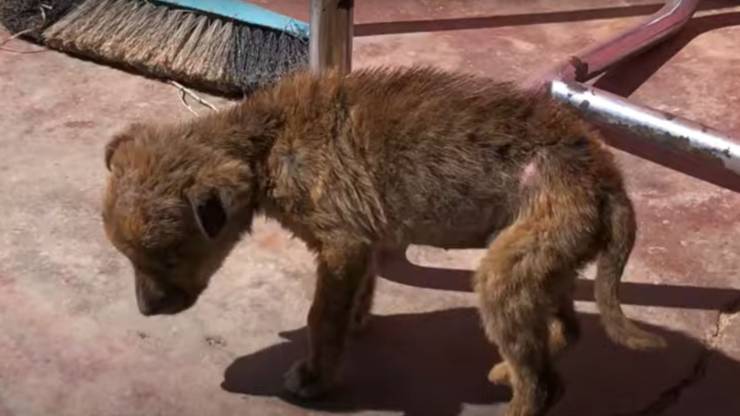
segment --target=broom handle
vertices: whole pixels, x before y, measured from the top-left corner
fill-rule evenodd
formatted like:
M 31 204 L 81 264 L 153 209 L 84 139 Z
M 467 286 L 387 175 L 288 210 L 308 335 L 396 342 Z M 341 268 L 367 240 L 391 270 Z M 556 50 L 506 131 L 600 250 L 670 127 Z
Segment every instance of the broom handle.
M 160 3 L 171 5 L 229 18 L 242 22 L 288 32 L 296 36 L 307 38 L 309 33 L 309 25 L 301 21 L 241 0 L 155 0 Z
M 328 70 L 337 69 L 342 75 L 351 72 L 353 33 L 353 0 L 311 0 L 310 5 L 311 18 L 309 48 L 310 52 L 309 67 L 315 73 L 322 73 Z

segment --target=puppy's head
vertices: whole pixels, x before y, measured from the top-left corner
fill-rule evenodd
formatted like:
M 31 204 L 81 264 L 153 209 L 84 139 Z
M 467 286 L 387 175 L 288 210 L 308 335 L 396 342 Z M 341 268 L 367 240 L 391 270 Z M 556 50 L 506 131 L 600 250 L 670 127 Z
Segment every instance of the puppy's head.
M 200 137 L 191 129 L 174 127 L 169 128 L 136 124 L 117 136 L 106 146 L 105 159 L 110 173 L 103 206 L 103 220 L 107 236 L 114 246 L 130 260 L 134 270 L 136 297 L 139 309 L 143 315 L 175 314 L 192 306 L 244 231 L 248 231 L 254 210 L 254 178 L 249 167 L 208 145 L 207 138 Z

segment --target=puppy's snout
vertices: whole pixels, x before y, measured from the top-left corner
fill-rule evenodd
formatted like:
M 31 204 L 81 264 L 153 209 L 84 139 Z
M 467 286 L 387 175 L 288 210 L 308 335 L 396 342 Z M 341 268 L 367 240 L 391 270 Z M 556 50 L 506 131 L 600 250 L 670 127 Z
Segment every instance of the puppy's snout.
M 136 292 L 137 304 L 141 314 L 147 316 L 166 314 L 173 314 L 181 311 L 188 306 L 187 298 L 183 292 L 175 288 L 167 287 L 157 283 L 150 278 L 137 274 L 136 281 Z
M 174 293 L 160 294 L 152 296 L 146 296 L 138 297 L 137 302 L 140 311 L 143 315 L 147 316 L 176 313 L 184 309 L 186 302 L 185 297 L 178 292 L 172 292 Z

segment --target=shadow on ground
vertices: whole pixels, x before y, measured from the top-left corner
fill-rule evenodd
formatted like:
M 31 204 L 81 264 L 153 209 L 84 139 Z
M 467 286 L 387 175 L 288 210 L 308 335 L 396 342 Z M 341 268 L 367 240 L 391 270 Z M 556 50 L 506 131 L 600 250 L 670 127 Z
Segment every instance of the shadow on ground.
M 620 285 L 620 296 L 622 304 L 653 306 L 688 309 L 717 310 L 725 310 L 729 305 L 733 305 L 740 297 L 740 290 L 732 288 L 715 288 L 702 286 L 640 283 L 638 282 L 622 281 Z M 399 252 L 381 252 L 379 259 L 380 276 L 389 281 L 408 286 L 439 290 L 462 292 L 472 292 L 472 275 L 471 270 L 443 268 L 415 264 L 409 261 L 405 253 Z M 575 299 L 582 301 L 594 301 L 593 279 L 579 279 L 576 286 Z
M 508 389 L 491 385 L 486 380 L 487 371 L 498 359 L 493 349 L 483 337 L 476 310 L 472 308 L 459 308 L 442 311 L 375 317 L 368 331 L 354 340 L 348 358 L 344 384 L 330 396 L 320 402 L 295 404 L 307 408 L 335 412 L 378 410 L 399 412 L 411 416 L 451 416 L 460 414 L 465 404 L 501 407 L 511 397 Z M 661 352 L 635 352 L 613 345 L 606 337 L 595 315 L 582 314 L 580 318 L 584 332 L 584 339 L 564 357 L 559 366 L 567 383 L 566 395 L 553 411 L 552 415 L 596 414 L 603 415 L 660 415 L 680 398 L 681 390 L 700 380 L 710 357 L 723 371 L 723 379 L 715 388 L 733 390 L 740 384 L 740 364 L 718 353 L 710 353 L 697 341 L 681 334 L 653 327 L 649 328 L 666 337 L 671 347 Z M 280 334 L 286 341 L 237 359 L 226 370 L 222 387 L 226 391 L 256 396 L 274 396 L 290 402 L 281 388 L 282 374 L 305 350 L 306 332 L 304 328 Z M 731 411 L 729 413 L 713 412 L 714 415 L 737 414 L 733 409 L 740 410 L 740 394 L 715 394 L 727 402 L 712 402 L 712 408 Z M 485 414 L 500 414 L 493 409 Z

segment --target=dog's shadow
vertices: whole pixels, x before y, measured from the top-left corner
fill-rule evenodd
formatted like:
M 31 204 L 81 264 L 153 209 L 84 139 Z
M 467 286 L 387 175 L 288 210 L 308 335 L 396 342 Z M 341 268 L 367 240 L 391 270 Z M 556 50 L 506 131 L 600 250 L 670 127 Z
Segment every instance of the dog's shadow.
M 410 416 L 449 416 L 461 414 L 468 406 L 473 413 L 499 414 L 493 407 L 503 409 L 510 396 L 509 389 L 492 385 L 485 379 L 489 368 L 499 360 L 493 347 L 484 338 L 477 313 L 474 308 L 458 308 L 443 311 L 375 317 L 367 331 L 353 340 L 350 346 L 342 386 L 324 400 L 308 403 L 293 403 L 304 407 L 335 412 L 372 410 L 401 412 Z M 681 334 L 649 326 L 645 327 L 666 337 L 670 348 L 657 352 L 635 352 L 615 345 L 608 340 L 595 315 L 580 314 L 584 339 L 565 355 L 558 365 L 566 382 L 566 394 L 550 414 L 559 415 L 591 414 L 595 415 L 658 414 L 677 401 L 683 389 L 701 381 L 707 366 L 719 369 L 720 379 L 711 380 L 712 415 L 740 415 L 740 395 L 735 394 L 740 381 L 740 364 L 720 353 L 707 351 L 700 342 Z M 306 332 L 305 328 L 280 334 L 286 341 L 237 359 L 226 371 L 222 388 L 230 392 L 259 396 L 272 396 L 293 402 L 282 390 L 282 375 L 293 362 L 305 353 Z M 694 414 L 702 408 L 691 410 L 684 406 L 669 414 Z M 703 400 L 699 398 L 697 404 L 702 407 Z

